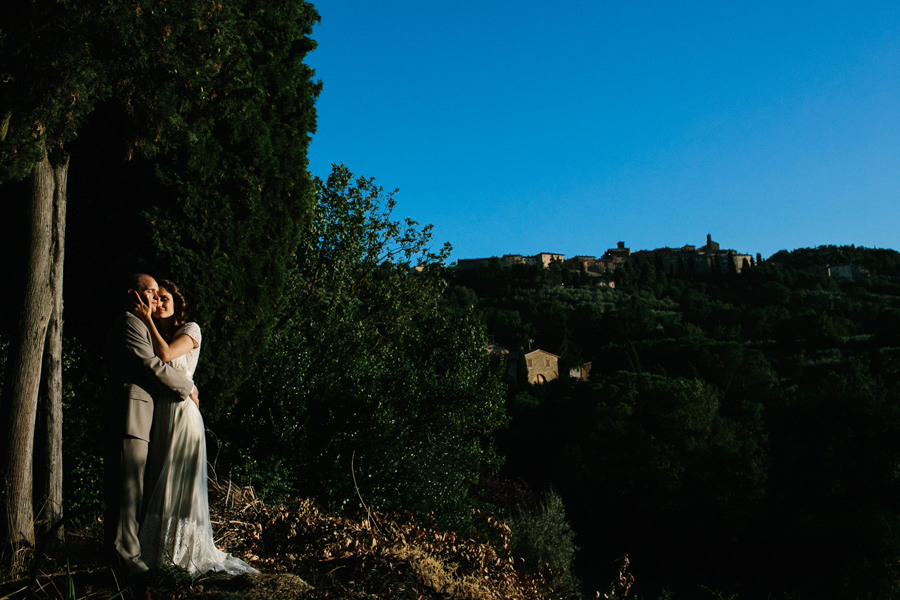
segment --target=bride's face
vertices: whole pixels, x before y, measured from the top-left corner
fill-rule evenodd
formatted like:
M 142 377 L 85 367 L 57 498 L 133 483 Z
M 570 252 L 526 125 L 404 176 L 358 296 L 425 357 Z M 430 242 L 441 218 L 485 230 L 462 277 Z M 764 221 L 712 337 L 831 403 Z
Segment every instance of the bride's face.
M 173 316 L 174 312 L 174 300 L 171 293 L 166 288 L 160 288 L 158 294 L 158 305 L 153 315 L 155 317 L 159 319 L 167 318 Z

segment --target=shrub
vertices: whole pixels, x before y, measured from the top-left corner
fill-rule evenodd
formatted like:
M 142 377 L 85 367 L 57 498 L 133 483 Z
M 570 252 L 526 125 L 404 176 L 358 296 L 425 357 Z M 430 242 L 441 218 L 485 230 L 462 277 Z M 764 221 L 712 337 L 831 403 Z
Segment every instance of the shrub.
M 564 504 L 561 497 L 552 489 L 546 493 L 539 506 L 531 510 L 522 510 L 512 522 L 512 545 L 514 554 L 524 560 L 525 566 L 529 572 L 536 573 L 548 569 L 559 574 L 560 587 L 555 591 L 567 596 L 576 594 L 580 584 L 573 572 L 573 562 L 578 548 L 575 543 L 575 534 L 566 517 Z

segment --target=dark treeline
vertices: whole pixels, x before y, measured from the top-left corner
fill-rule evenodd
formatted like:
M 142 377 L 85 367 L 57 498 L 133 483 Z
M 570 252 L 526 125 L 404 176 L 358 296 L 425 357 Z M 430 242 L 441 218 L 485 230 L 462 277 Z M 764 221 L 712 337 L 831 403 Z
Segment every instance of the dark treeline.
M 251 0 L 212 4 L 196 0 L 172 0 L 155 6 L 126 2 L 102 6 L 91 1 L 11 0 L 0 4 L 0 185 L 5 212 L 0 224 L 7 293 L 0 302 L 0 344 L 4 378 L 0 401 L 0 481 L 0 537 L 4 542 L 0 562 L 29 545 L 63 514 L 63 470 L 70 470 L 74 447 L 65 453 L 60 445 L 92 432 L 86 420 L 104 386 L 102 377 L 85 371 L 65 374 L 66 367 L 100 359 L 106 324 L 124 295 L 117 283 L 129 273 L 143 271 L 181 281 L 204 333 L 206 370 L 198 376 L 212 415 L 233 402 L 238 385 L 271 334 L 289 266 L 314 202 L 314 184 L 307 170 L 306 150 L 316 126 L 315 100 L 322 86 L 304 59 L 316 46 L 310 36 L 319 16 L 310 3 Z M 88 381 L 87 393 L 71 394 L 66 382 Z
M 493 341 L 521 353 L 537 347 L 560 356 L 560 379 L 539 387 L 525 384 L 523 360 L 508 395 L 510 426 L 500 434 L 499 450 L 506 458 L 502 474 L 537 491 L 551 488 L 560 494 L 581 548 L 575 566 L 586 591 L 603 590 L 615 572 L 615 559 L 628 552 L 640 597 L 655 597 L 667 590 L 680 597 L 738 594 L 740 598 L 789 597 L 893 598 L 899 590 L 900 528 L 900 253 L 890 250 L 826 246 L 780 253 L 739 275 L 695 276 L 666 274 L 652 265 L 622 268 L 615 273 L 615 289 L 597 287 L 586 273 L 524 266 L 501 269 L 498 262 L 480 271 L 456 271 L 450 293 L 457 303 L 478 307 Z M 860 279 L 837 279 L 813 274 L 819 264 L 852 263 L 863 270 Z M 569 367 L 591 362 L 589 381 L 568 378 Z

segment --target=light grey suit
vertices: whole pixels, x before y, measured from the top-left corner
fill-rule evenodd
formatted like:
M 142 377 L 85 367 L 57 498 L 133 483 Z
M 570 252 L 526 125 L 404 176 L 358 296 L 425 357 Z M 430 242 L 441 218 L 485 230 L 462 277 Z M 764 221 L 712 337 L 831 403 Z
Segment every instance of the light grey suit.
M 108 549 L 114 550 L 124 561 L 130 572 L 145 571 L 138 539 L 139 519 L 143 494 L 143 482 L 154 411 L 154 397 L 158 400 L 178 401 L 189 396 L 193 389 L 193 383 L 159 359 L 154 353 L 149 331 L 142 321 L 131 313 L 127 312 L 115 320 L 109 332 L 107 359 L 110 370 L 110 383 L 106 419 L 105 494 L 106 498 L 105 539 Z

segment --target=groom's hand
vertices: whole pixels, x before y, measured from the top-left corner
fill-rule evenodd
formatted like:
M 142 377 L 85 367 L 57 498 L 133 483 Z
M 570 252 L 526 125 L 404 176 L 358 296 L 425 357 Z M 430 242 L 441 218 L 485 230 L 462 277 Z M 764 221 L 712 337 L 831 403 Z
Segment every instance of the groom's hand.
M 135 290 L 128 290 L 131 297 L 131 312 L 140 318 L 142 316 L 146 323 L 152 318 L 153 308 L 149 298 L 145 298 Z
M 190 395 L 190 399 L 194 402 L 198 409 L 199 409 L 199 391 L 198 389 L 195 385 Z

